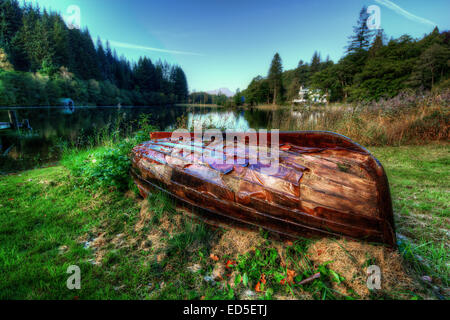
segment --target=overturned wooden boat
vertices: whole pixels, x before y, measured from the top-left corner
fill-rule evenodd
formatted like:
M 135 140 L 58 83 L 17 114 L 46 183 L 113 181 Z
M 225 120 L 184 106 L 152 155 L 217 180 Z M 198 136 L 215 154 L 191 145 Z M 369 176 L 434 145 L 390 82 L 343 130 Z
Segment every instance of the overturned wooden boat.
M 396 241 L 392 205 L 388 181 L 382 165 L 364 148 L 344 136 L 329 132 L 314 132 L 279 132 L 279 165 L 275 172 L 266 173 L 260 163 L 250 164 L 248 157 L 239 160 L 235 152 L 225 145 L 220 156 L 227 160 L 231 157 L 236 161 L 217 164 L 198 156 L 201 152 L 216 150 L 218 140 L 206 142 L 195 140 L 192 132 L 188 140 L 172 139 L 172 132 L 151 133 L 151 140 L 134 148 L 132 152 L 132 175 L 143 197 L 156 190 L 164 191 L 186 205 L 198 208 L 202 215 L 247 224 L 292 237 L 345 237 L 396 246 Z M 257 135 L 256 143 L 249 140 L 235 142 L 235 149 L 244 148 L 248 156 L 249 150 L 262 151 L 261 141 L 268 142 L 270 148 L 271 137 L 270 133 L 265 137 Z

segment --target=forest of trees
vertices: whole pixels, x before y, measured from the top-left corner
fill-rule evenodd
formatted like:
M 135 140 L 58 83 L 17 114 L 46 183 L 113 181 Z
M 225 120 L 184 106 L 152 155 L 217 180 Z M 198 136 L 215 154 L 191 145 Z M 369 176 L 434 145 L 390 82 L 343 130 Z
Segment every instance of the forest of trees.
M 230 100 L 226 95 L 219 92 L 218 94 L 212 94 L 205 92 L 194 92 L 189 95 L 188 102 L 192 104 L 208 104 L 222 106 L 228 106 L 228 104 Z
M 194 92 L 190 94 L 188 99 L 189 103 L 194 104 L 216 105 L 223 107 L 231 108 L 243 105 L 245 101 L 242 94 L 238 88 L 236 93 L 233 97 L 229 97 L 226 95 L 220 92 L 217 94 L 212 94 L 205 92 Z
M 412 90 L 422 92 L 450 87 L 450 31 L 440 32 L 436 26 L 433 32 L 417 40 L 405 35 L 397 39 L 388 39 L 382 30 L 370 30 L 367 26 L 367 8 L 363 8 L 353 34 L 349 39 L 349 43 L 344 56 L 339 62 L 335 63 L 328 58 L 324 61 L 319 53 L 315 52 L 310 63 L 300 61 L 296 69 L 283 72 L 282 62 L 278 52 L 274 57 L 267 77 L 259 76 L 253 79 L 247 89 L 242 92 L 247 104 L 253 105 L 262 104 L 277 104 L 288 103 L 297 97 L 300 86 L 321 90 L 328 95 L 331 102 L 342 101 L 350 102 L 357 101 L 370 101 L 393 97 L 405 90 Z
M 152 62 L 148 57 L 141 57 L 137 63 L 131 63 L 124 57 L 118 57 L 107 42 L 103 43 L 99 38 L 95 44 L 87 29 L 83 30 L 68 28 L 60 15 L 54 12 L 48 12 L 30 4 L 19 5 L 18 0 L 0 0 L 0 105 L 12 106 L 23 105 L 58 105 L 60 97 L 72 98 L 77 104 L 104 105 L 160 105 L 187 102 L 188 86 L 186 77 L 181 67 L 160 61 Z

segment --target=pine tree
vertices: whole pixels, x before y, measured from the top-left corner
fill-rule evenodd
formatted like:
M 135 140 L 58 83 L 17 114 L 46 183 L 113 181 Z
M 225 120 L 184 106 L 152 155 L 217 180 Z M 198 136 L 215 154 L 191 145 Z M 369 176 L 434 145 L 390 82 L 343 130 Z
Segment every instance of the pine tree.
M 373 42 L 369 50 L 369 55 L 370 57 L 374 57 L 381 48 L 383 48 L 385 39 L 385 37 L 384 33 L 382 29 L 380 29 L 377 33 Z
M 85 66 L 85 80 L 94 79 L 99 79 L 100 75 L 100 71 L 96 54 L 97 54 L 96 50 L 88 29 L 86 29 L 82 34 L 82 39 L 85 61 L 84 60 Z
M 55 53 L 54 60 L 55 64 L 60 67 L 69 65 L 69 51 L 68 34 L 68 30 L 60 16 L 56 15 L 52 16 L 53 21 L 52 40 L 54 44 Z
M 139 59 L 134 71 L 135 77 L 135 83 L 142 93 L 148 92 L 153 92 L 155 88 L 155 69 L 153 63 L 148 57 L 144 57 Z
M 282 62 L 280 55 L 276 53 L 273 59 L 269 70 L 268 79 L 270 87 L 270 89 L 272 93 L 273 100 L 272 100 L 274 105 L 279 102 L 282 94 L 282 75 L 283 71 Z
M 303 60 L 300 60 L 300 61 L 297 68 L 295 72 L 295 77 L 298 81 L 301 86 L 307 86 L 310 76 L 310 67 L 307 63 L 306 65 Z
M 446 75 L 448 74 L 450 68 L 449 64 L 450 58 L 450 48 L 436 43 L 435 43 L 423 52 L 418 60 L 413 76 L 419 81 L 420 85 L 424 86 L 425 88 L 432 89 L 437 82 Z
M 347 48 L 347 52 L 351 53 L 352 52 L 357 52 L 361 50 L 368 50 L 372 42 L 374 35 L 374 31 L 368 28 L 367 22 L 370 17 L 369 13 L 367 11 L 367 7 L 364 6 L 360 12 L 359 20 L 358 20 L 357 24 L 354 28 L 354 34 L 349 38 L 350 42 Z
M 85 68 L 84 64 L 85 52 L 83 51 L 83 47 L 81 38 L 81 34 L 80 30 L 76 29 L 69 29 L 68 32 L 69 54 L 69 64 L 68 69 L 78 77 L 85 79 L 85 72 L 84 68 Z
M 105 53 L 106 57 L 106 79 L 113 83 L 115 82 L 114 75 L 114 60 L 112 51 L 109 41 L 107 41 L 106 44 L 106 49 Z
M 43 88 L 27 74 L 16 75 L 12 72 L 8 72 L 9 79 L 22 79 L 26 85 L 27 90 L 17 91 L 17 100 L 6 99 L 1 101 L 14 101 L 21 104 L 54 104 L 59 95 L 69 96 L 82 102 L 90 102 L 102 104 L 115 104 L 119 101 L 140 104 L 175 102 L 175 96 L 178 101 L 184 101 L 189 93 L 185 74 L 179 66 L 173 67 L 166 62 L 159 61 L 156 68 L 148 57 L 141 57 L 138 63 L 132 67 L 129 61 L 124 56 L 120 58 L 107 41 L 106 50 L 99 38 L 95 47 L 88 30 L 69 29 L 59 14 L 34 6 L 29 2 L 19 5 L 17 0 L 0 0 L 0 69 L 9 71 L 39 72 L 50 76 L 46 86 L 49 93 L 29 93 L 27 89 Z M 13 86 L 18 84 L 14 82 L 5 85 Z
M 13 38 L 17 32 L 20 28 L 22 19 L 22 11 L 17 0 L 1 0 L 0 3 L 0 46 L 5 48 L 9 47 Z
M 175 66 L 173 69 L 171 78 L 173 85 L 173 94 L 175 94 L 177 98 L 177 102 L 186 102 L 188 95 L 188 87 L 187 80 L 185 74 L 182 69 L 178 66 Z
M 53 60 L 55 51 L 51 37 L 50 32 L 47 28 L 47 22 L 48 16 L 45 16 L 45 18 L 37 20 L 34 30 L 32 48 L 29 48 L 31 60 L 32 64 L 31 65 L 33 71 L 40 69 L 44 63 L 48 66 L 54 66 Z
M 321 63 L 321 55 L 316 50 L 313 55 L 310 68 L 310 72 L 313 74 L 319 71 L 320 71 Z
M 106 54 L 101 40 L 102 39 L 98 38 L 97 43 L 97 60 L 100 72 L 100 80 L 106 80 L 108 76 L 108 71 Z

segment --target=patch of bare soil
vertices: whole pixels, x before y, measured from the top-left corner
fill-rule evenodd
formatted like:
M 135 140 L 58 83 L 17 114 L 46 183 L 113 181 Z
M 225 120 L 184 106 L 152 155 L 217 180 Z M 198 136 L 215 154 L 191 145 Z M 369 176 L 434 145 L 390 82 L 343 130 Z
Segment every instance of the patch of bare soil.
M 308 251 L 308 257 L 316 266 L 330 261 L 329 267 L 347 280 L 340 284 L 334 283 L 334 289 L 347 295 L 353 295 L 352 292 L 356 292 L 361 299 L 368 299 L 372 296 L 367 286 L 367 266 L 376 264 L 381 270 L 381 292 L 391 293 L 395 292 L 397 298 L 403 292 L 409 292 L 422 293 L 421 287 L 418 283 L 407 271 L 403 265 L 402 258 L 398 252 L 381 246 L 375 246 L 354 241 L 323 239 L 312 243 Z M 157 228 L 152 222 L 155 214 L 147 200 L 141 200 L 135 199 L 140 202 L 141 208 L 138 219 L 133 228 L 134 234 L 106 235 L 107 227 L 94 231 L 95 239 L 85 239 L 94 250 L 95 256 L 95 263 L 100 264 L 108 251 L 112 248 L 130 247 L 137 250 L 152 252 L 148 259 L 155 259 L 160 262 L 165 258 L 167 245 L 167 238 L 175 234 L 183 232 L 186 227 L 185 221 L 190 214 L 164 214 L 159 217 Z M 214 280 L 234 286 L 234 274 L 228 275 L 229 271 L 225 267 L 226 260 L 236 260 L 239 255 L 244 255 L 265 244 L 266 240 L 259 232 L 236 229 L 229 229 L 218 233 L 212 238 L 208 240 L 213 268 L 211 276 Z M 269 245 L 277 250 L 282 265 L 290 264 L 285 261 L 286 249 L 289 244 L 273 236 Z M 242 293 L 242 299 L 252 299 L 257 297 L 251 289 L 246 293 Z M 295 298 L 290 295 L 282 295 L 278 294 L 273 299 L 289 300 Z M 187 268 L 193 272 L 200 270 L 201 265 L 191 265 Z M 299 299 L 312 299 L 311 295 L 306 292 L 300 294 Z M 194 243 L 188 248 L 188 252 L 195 252 L 199 245 Z
M 141 207 L 139 219 L 134 228 L 134 229 L 138 235 L 130 240 L 139 244 L 138 249 L 144 251 L 150 251 L 150 250 L 156 254 L 156 260 L 160 263 L 166 256 L 165 249 L 168 245 L 164 239 L 169 235 L 181 228 L 180 216 L 175 216 L 171 220 L 165 213 L 159 220 L 159 224 L 158 228 L 145 228 L 152 224 L 152 220 L 155 214 L 146 199 L 141 202 Z

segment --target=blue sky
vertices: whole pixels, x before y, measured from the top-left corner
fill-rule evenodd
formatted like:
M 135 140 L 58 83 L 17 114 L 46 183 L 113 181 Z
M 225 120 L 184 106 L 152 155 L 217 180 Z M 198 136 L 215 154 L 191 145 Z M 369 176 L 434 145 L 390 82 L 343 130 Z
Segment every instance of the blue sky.
M 242 0 L 238 1 L 232 0 L 148 0 L 26 0 L 65 14 L 69 5 L 77 5 L 81 10 L 81 27 L 87 26 L 95 39 L 99 36 L 110 41 L 118 53 L 134 61 L 141 55 L 147 55 L 153 60 L 162 59 L 182 66 L 188 78 L 190 90 L 210 90 L 226 87 L 234 91 L 238 88 L 245 89 L 254 76 L 267 74 L 272 57 L 277 51 L 281 55 L 285 69 L 293 69 L 300 60 L 310 61 L 315 50 L 321 52 L 323 59 L 328 55 L 335 61 L 342 57 L 347 40 L 358 18 L 359 12 L 363 5 L 378 5 L 381 10 L 381 26 L 389 36 L 397 37 L 407 33 L 417 38 L 432 31 L 434 23 L 442 30 L 449 30 L 450 0 L 421 1 L 417 0 L 335 0 L 331 1 L 317 0 Z

